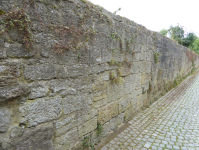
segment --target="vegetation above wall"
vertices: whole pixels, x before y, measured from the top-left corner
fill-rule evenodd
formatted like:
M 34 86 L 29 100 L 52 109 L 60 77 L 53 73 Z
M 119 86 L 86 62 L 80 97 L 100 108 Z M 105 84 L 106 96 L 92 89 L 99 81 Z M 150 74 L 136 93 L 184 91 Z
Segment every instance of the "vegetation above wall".
M 159 32 L 163 35 L 166 36 L 169 34 L 169 37 L 174 40 L 178 42 L 180 44 L 194 51 L 198 54 L 199 54 L 199 37 L 196 36 L 194 32 L 185 32 L 185 31 L 184 27 L 178 24 L 177 26 L 173 26 L 171 25 L 169 29 L 163 29 Z

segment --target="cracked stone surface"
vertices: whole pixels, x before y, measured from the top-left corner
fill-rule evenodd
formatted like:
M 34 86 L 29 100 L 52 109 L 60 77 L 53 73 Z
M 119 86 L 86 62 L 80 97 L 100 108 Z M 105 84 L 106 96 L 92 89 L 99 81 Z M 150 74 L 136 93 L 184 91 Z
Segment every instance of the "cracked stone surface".
M 128 122 L 131 125 L 118 135 L 107 144 L 100 149 L 103 150 L 148 150 L 146 149 L 163 150 L 169 149 L 176 150 L 199 150 L 199 73 L 197 76 L 191 75 L 178 86 L 169 92 L 164 96 L 142 112 L 141 112 Z

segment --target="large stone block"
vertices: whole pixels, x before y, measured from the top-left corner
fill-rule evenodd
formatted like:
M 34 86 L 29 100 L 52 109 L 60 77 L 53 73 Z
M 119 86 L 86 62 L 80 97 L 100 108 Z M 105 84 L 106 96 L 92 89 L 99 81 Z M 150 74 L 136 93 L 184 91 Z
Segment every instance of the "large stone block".
M 75 116 L 75 114 L 69 114 L 71 115 L 64 116 L 59 119 L 60 120 L 56 120 L 54 121 L 55 129 L 55 134 L 56 138 L 58 136 L 60 136 L 64 134 L 70 130 L 71 129 L 75 127 L 76 123 L 76 122 L 80 122 L 76 120 L 78 120 Z
M 124 67 L 120 67 L 119 69 L 120 75 L 121 76 L 123 77 L 129 75 L 131 72 L 131 68 L 132 62 L 127 62 Z M 127 65 L 127 63 L 128 63 L 128 64 Z
M 123 53 L 119 50 L 114 50 L 113 54 L 112 55 L 112 60 L 114 60 L 116 62 L 123 62 L 125 59 L 125 54 Z
M 8 130 L 10 121 L 11 121 L 11 115 L 12 113 L 10 109 L 2 107 L 0 107 L 0 134 L 2 132 L 6 132 Z
M 80 76 L 84 76 L 88 75 L 89 68 L 86 66 L 73 66 L 71 67 L 67 67 L 67 76 L 71 77 Z
M 145 73 L 147 68 L 147 62 L 143 61 L 142 61 L 140 65 L 140 71 L 141 73 Z
M 95 74 L 103 72 L 109 70 L 109 65 L 106 63 L 103 64 L 90 66 L 88 72 L 90 74 Z
M 42 83 L 40 84 L 35 84 L 31 86 L 31 93 L 29 95 L 29 99 L 33 99 L 45 97 L 49 91 L 48 85 L 47 87 L 45 84 L 46 83 Z
M 101 141 L 102 138 L 107 136 L 111 131 L 116 130 L 117 130 L 119 125 L 121 125 L 124 121 L 124 113 L 121 114 L 113 118 L 108 122 L 104 124 L 102 128 L 103 128 L 103 129 L 100 134 L 97 134 L 97 132 L 93 132 L 93 133 L 91 137 L 91 143 L 94 144 L 95 144 Z
M 135 80 L 136 76 L 135 74 L 131 75 L 130 75 L 126 77 L 125 76 L 124 82 L 125 94 L 131 93 L 131 92 L 135 90 L 135 82 L 136 84 Z
M 107 103 L 107 99 L 104 98 L 104 99 L 99 100 L 93 103 L 93 107 L 95 108 L 99 108 L 106 105 Z
M 70 130 L 71 129 L 78 126 L 81 126 L 93 118 L 97 115 L 98 111 L 94 109 L 95 110 L 91 110 L 88 114 L 88 111 L 87 114 L 81 114 L 81 110 L 80 109 L 80 114 L 76 113 L 73 113 L 62 117 L 58 120 L 56 120 L 54 121 L 56 130 L 55 131 L 55 137 L 60 136 L 64 134 Z
M 105 99 L 106 99 L 106 91 L 102 91 L 102 92 L 97 93 L 93 95 L 93 100 L 94 102 L 99 101 Z
M 82 125 L 78 126 L 79 137 L 81 137 L 86 134 L 96 129 L 97 127 L 97 117 L 94 117 L 94 118 L 88 121 Z
M 71 113 L 79 110 L 80 112 L 80 110 L 83 111 L 88 111 L 90 110 L 90 106 L 89 106 L 92 102 L 92 100 L 90 96 L 88 95 L 70 95 L 66 96 L 62 101 L 63 109 L 63 114 L 69 114 Z
M 17 42 L 13 43 L 15 44 L 10 44 L 6 51 L 7 56 L 10 57 L 19 57 L 17 58 L 26 57 L 30 57 L 34 56 L 35 52 L 35 50 L 33 49 L 30 50 L 26 49 L 24 45 L 20 44 Z
M 130 106 L 131 108 L 131 98 L 129 94 L 127 95 L 126 95 L 118 100 L 119 106 L 119 114 L 123 112 L 129 108 Z
M 122 80 L 121 82 L 111 83 L 107 85 L 107 101 L 110 102 L 116 101 L 118 99 L 124 95 L 124 85 Z
M 66 150 L 71 149 L 77 145 L 78 143 L 79 145 L 79 141 L 78 132 L 77 128 L 75 128 L 71 130 L 65 134 L 59 137 L 56 137 L 54 140 L 54 149 L 59 150 Z
M 147 83 L 148 81 L 148 79 L 149 75 L 144 73 L 142 74 L 141 75 L 141 85 L 143 85 Z
M 108 81 L 110 77 L 110 72 L 108 71 L 106 71 L 101 74 L 101 79 L 104 81 Z
M 131 107 L 125 111 L 124 114 L 124 121 L 127 121 L 133 117 L 133 116 L 136 112 L 135 108 L 133 107 Z
M 131 73 L 134 74 L 140 73 L 141 68 L 140 70 L 141 64 L 140 60 L 139 62 L 133 62 L 131 69 Z
M 56 66 L 54 65 L 50 65 L 51 64 L 47 65 L 43 65 L 35 66 L 36 65 L 32 66 L 33 65 L 29 66 L 26 66 L 24 70 L 24 73 L 25 79 L 30 80 L 47 80 L 51 79 L 56 78 Z
M 112 119 L 111 118 L 115 117 L 118 113 L 118 102 L 114 102 L 112 103 L 111 103 L 101 108 L 99 108 L 98 121 L 102 123 L 103 124 L 108 121 Z
M 25 129 L 22 136 L 18 138 L 14 139 L 11 140 L 10 143 L 8 143 L 5 149 L 14 150 L 18 149 L 22 150 L 26 150 L 30 149 L 35 150 L 53 150 L 53 146 L 52 142 L 53 134 L 54 134 L 53 125 L 52 123 L 50 123 L 46 124 L 40 125 L 34 128 L 29 128 Z
M 0 68 L 0 75 L 2 76 L 6 76 L 19 77 L 19 73 L 20 75 L 19 71 L 19 67 L 16 65 L 11 65 L 7 64 L 9 65 L 1 65 Z
M 17 84 L 18 78 L 20 74 L 19 67 L 18 65 L 13 65 L 9 64 L 11 65 L 7 64 L 9 65 L 1 65 L 0 68 L 0 87 L 1 87 L 12 84 Z
M 41 123 L 44 123 L 50 121 L 54 119 L 57 119 L 62 113 L 62 102 L 60 98 L 56 97 L 54 98 L 44 98 L 33 101 L 28 101 L 22 106 L 19 109 L 21 113 L 20 123 L 26 124 L 28 127 L 35 126 Z
M 92 89 L 94 93 L 97 92 L 105 91 L 107 86 L 107 83 L 105 82 L 100 82 L 92 85 Z
M 21 96 L 28 94 L 30 91 L 28 87 L 26 86 L 16 85 L 14 86 L 8 86 L 1 88 L 0 89 L 0 102 L 5 101 Z
M 141 74 L 139 73 L 140 74 L 136 74 L 135 77 L 135 87 L 137 88 L 141 86 Z
M 52 90 L 53 93 L 56 93 L 61 91 L 66 90 L 68 89 L 70 84 L 69 80 L 65 79 L 60 79 L 58 80 L 51 80 L 49 83 L 49 89 Z

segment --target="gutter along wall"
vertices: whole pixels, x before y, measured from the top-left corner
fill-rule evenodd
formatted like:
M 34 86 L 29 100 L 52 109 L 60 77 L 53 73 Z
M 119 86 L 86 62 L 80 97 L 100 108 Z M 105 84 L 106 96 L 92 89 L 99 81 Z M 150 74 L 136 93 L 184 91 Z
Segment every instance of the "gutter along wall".
M 127 19 L 111 13 L 100 7 L 84 1 L 78 0 L 63 0 L 65 1 L 51 0 L 35 1 L 27 0 L 9 1 L 0 1 L 0 20 L 5 21 L 1 23 L 0 48 L 0 149 L 16 149 L 25 150 L 29 149 L 64 150 L 70 149 L 85 148 L 98 142 L 131 118 L 138 112 L 147 107 L 173 87 L 184 77 L 199 66 L 198 55 L 168 38 L 150 30 Z

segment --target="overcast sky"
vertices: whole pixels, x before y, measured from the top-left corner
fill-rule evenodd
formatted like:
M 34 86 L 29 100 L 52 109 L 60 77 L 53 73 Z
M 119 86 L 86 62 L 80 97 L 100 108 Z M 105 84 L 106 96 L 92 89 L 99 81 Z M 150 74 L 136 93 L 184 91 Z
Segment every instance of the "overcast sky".
M 170 25 L 176 26 L 178 23 L 186 28 L 188 32 L 194 32 L 198 37 L 199 35 L 199 5 L 199 0 L 88 0 L 95 4 L 99 5 L 103 7 L 109 11 L 112 12 L 116 11 L 117 9 L 121 7 L 121 11 L 117 13 L 118 15 L 123 16 L 132 20 L 139 24 L 143 25 L 144 26 L 148 29 L 155 31 L 159 31 L 164 28 L 164 29 L 168 29 Z

